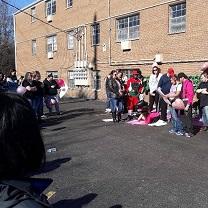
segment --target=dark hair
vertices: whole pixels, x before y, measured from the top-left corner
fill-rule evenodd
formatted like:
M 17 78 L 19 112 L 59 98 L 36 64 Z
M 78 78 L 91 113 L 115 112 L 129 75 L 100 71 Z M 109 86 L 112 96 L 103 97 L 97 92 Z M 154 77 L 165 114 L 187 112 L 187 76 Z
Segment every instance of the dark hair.
M 24 77 L 25 80 L 28 80 L 29 75 L 30 75 L 32 79 L 32 73 L 30 72 L 26 72 L 25 76 Z
M 110 73 L 110 75 L 113 75 L 116 71 L 117 70 L 112 70 Z
M 178 79 L 182 78 L 183 77 L 186 79 L 188 79 L 188 77 L 185 73 L 181 72 L 178 74 Z
M 15 94 L 5 93 L 0 93 L 0 127 L 1 125 L 0 134 L 0 179 L 10 179 L 21 178 L 27 176 L 32 172 L 40 168 L 45 161 L 45 151 L 43 142 L 37 120 L 29 102 L 24 98 L 19 95 Z
M 157 67 L 153 67 L 152 72 L 152 74 L 154 74 L 154 70 L 157 69 L 156 77 L 158 77 L 161 71 L 161 69 Z
M 145 118 L 146 117 L 148 116 L 150 112 L 149 111 L 149 107 L 147 106 L 143 106 L 141 112 Z

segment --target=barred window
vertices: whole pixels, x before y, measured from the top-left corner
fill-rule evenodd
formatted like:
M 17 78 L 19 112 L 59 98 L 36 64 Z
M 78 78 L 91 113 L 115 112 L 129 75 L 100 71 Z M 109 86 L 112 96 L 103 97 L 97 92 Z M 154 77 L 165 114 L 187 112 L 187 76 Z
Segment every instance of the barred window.
M 140 18 L 139 14 L 131 16 L 130 16 L 118 19 L 117 22 L 117 41 L 119 41 L 130 40 L 135 39 L 139 37 L 140 19 Z
M 170 14 L 169 31 L 171 33 L 176 33 L 185 32 L 186 26 L 186 3 L 182 3 L 178 4 L 170 6 Z

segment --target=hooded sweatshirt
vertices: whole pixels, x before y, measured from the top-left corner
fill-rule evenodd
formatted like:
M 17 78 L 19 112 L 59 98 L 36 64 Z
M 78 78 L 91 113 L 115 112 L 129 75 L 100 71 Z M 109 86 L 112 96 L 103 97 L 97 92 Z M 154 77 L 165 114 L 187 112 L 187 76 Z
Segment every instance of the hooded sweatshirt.
M 186 78 L 183 82 L 182 86 L 181 97 L 182 99 L 187 100 L 187 104 L 191 105 L 193 102 L 194 93 L 194 89 L 192 81 L 191 81 L 187 79 Z

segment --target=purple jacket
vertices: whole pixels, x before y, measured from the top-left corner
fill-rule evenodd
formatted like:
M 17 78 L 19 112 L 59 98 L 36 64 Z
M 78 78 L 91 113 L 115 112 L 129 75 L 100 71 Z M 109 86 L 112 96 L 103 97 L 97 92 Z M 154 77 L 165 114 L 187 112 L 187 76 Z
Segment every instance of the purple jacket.
M 186 99 L 187 100 L 187 104 L 191 105 L 193 103 L 194 93 L 194 89 L 192 81 L 191 81 L 187 79 L 186 78 L 183 82 L 182 87 L 181 97 L 182 99 Z

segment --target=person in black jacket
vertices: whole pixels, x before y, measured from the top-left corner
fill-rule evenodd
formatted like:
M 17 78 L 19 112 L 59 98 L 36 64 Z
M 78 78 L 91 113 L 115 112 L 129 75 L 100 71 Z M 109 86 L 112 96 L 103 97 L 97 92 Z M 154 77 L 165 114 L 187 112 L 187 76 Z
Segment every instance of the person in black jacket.
M 59 105 L 58 94 L 58 89 L 60 89 L 59 85 L 57 83 L 53 78 L 52 72 L 51 75 L 50 73 L 44 81 L 43 80 L 44 85 L 45 101 L 45 102 L 50 114 L 52 113 L 52 106 L 54 103 L 56 111 L 57 115 L 60 115 Z
M 41 167 L 45 162 L 45 149 L 36 117 L 28 100 L 21 95 L 9 93 L 0 93 L 0 124 L 1 128 L 0 135 L 0 208 L 39 208 L 50 207 L 45 197 L 39 193 L 36 192 L 29 176 Z
M 37 90 L 33 92 L 33 95 L 32 106 L 34 110 L 39 121 L 40 122 L 41 122 L 41 118 L 43 115 L 43 98 L 44 88 L 44 84 L 40 81 L 41 77 L 40 73 L 39 71 L 35 71 L 31 74 L 33 75 L 33 79 L 32 83 L 34 87 L 35 86 Z

